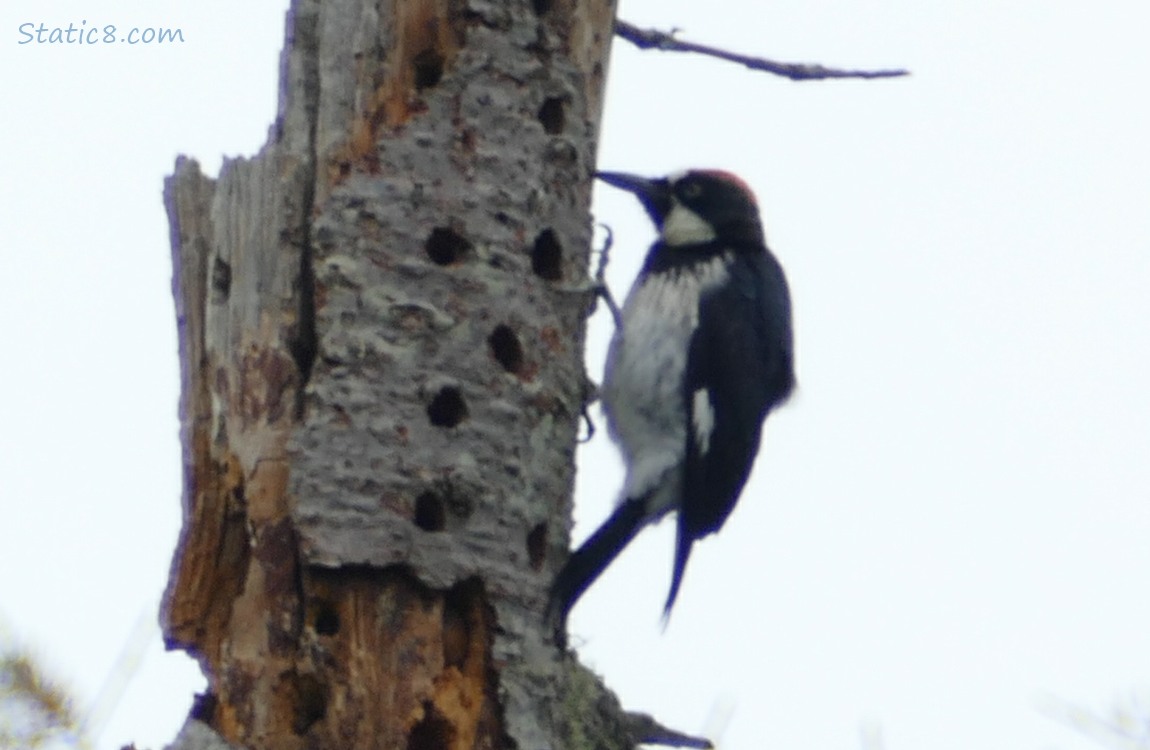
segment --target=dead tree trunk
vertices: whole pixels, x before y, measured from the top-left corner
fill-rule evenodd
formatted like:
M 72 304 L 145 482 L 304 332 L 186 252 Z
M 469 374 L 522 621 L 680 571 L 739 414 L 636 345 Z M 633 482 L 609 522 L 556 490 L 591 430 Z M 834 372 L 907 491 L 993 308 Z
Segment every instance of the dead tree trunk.
M 168 644 L 198 658 L 210 687 L 192 714 L 233 745 L 254 748 L 550 748 L 627 745 L 621 726 L 592 727 L 611 712 L 579 705 L 605 699 L 562 658 L 541 620 L 547 584 L 566 554 L 574 447 L 585 390 L 582 355 L 588 296 L 565 289 L 585 279 L 590 232 L 589 193 L 613 12 L 612 1 L 294 0 L 282 62 L 280 111 L 267 145 L 256 158 L 228 161 L 214 181 L 182 158 L 164 190 L 171 223 L 181 362 L 185 519 L 162 614 Z

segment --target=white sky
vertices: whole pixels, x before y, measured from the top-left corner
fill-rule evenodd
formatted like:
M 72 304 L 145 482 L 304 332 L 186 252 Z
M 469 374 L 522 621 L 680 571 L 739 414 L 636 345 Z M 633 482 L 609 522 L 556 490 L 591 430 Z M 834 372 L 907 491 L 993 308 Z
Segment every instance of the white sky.
M 684 37 L 780 59 L 850 67 L 908 67 L 915 75 L 902 81 L 793 83 L 718 62 L 616 46 L 600 164 L 652 175 L 694 165 L 739 171 L 758 191 L 770 243 L 788 270 L 795 299 L 800 392 L 770 419 L 758 470 L 726 530 L 697 548 L 671 625 L 661 635 L 659 617 L 671 564 L 671 524 L 644 534 L 581 603 L 573 618 L 574 642 L 625 702 L 691 731 L 724 727 L 723 748 L 860 748 L 866 728 L 881 727 L 885 750 L 1083 750 L 1096 746 L 1038 711 L 1051 694 L 1104 712 L 1150 686 L 1150 202 L 1149 10 L 1136 2 L 1045 0 L 798 2 L 624 0 L 621 15 L 639 24 L 682 28 Z M 214 171 L 221 155 L 253 155 L 273 118 L 285 1 L 103 2 L 9 0 L 0 7 L 0 320 L 6 321 L 0 380 L 0 621 L 41 653 L 90 706 L 141 615 L 150 622 L 166 576 L 178 523 L 177 375 L 167 227 L 159 191 L 177 153 L 193 155 Z M 101 750 L 130 742 L 158 748 L 173 735 L 202 681 L 187 658 L 164 654 L 154 634 L 139 670 L 102 735 Z M 78 25 L 183 27 L 183 46 L 20 46 L 19 24 Z M 621 297 L 652 234 L 636 203 L 603 189 L 596 215 L 616 230 L 611 282 Z M 606 515 L 621 478 L 611 447 L 601 438 L 584 451 L 578 500 L 581 538 Z M 601 367 L 605 321 L 597 320 L 590 371 Z

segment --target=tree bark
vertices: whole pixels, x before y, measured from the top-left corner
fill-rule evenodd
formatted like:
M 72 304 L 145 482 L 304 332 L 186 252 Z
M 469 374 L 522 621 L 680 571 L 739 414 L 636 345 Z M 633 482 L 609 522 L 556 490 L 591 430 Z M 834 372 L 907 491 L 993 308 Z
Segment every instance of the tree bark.
M 181 361 L 185 520 L 161 614 L 168 644 L 197 657 L 210 685 L 192 715 L 234 746 L 257 748 L 544 748 L 629 746 L 616 703 L 554 644 L 542 618 L 548 584 L 567 553 L 576 433 L 587 390 L 581 355 L 589 295 L 569 291 L 587 278 L 590 184 L 613 14 L 612 1 L 370 0 L 295 0 L 289 10 L 278 119 L 258 156 L 226 161 L 217 180 L 204 176 L 195 162 L 181 158 L 164 188 L 170 220 Z

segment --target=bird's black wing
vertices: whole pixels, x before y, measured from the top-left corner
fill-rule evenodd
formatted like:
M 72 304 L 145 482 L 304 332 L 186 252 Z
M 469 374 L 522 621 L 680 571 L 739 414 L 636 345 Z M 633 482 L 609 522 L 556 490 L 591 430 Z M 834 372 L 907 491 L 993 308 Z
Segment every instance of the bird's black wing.
M 701 299 L 698 323 L 690 344 L 684 386 L 688 422 L 682 505 L 678 514 L 678 537 L 672 584 L 664 613 L 670 613 L 694 540 L 720 529 L 732 510 L 752 468 L 759 445 L 762 423 L 770 409 L 788 397 L 794 383 L 790 299 L 785 279 L 777 261 L 765 251 L 737 255 L 730 271 L 730 280 Z

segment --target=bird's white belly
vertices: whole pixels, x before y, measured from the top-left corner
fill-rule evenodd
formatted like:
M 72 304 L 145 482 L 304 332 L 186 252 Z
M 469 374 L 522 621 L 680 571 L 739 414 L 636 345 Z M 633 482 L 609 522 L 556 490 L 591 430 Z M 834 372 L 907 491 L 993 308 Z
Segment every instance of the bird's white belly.
M 611 436 L 620 447 L 628 470 L 622 498 L 635 498 L 650 492 L 666 481 L 668 472 L 681 464 L 685 450 L 689 418 L 683 382 L 690 340 L 698 324 L 698 299 L 710 289 L 726 280 L 727 273 L 722 258 L 717 257 L 671 276 L 642 277 L 632 289 L 623 308 L 622 323 L 612 340 L 603 387 L 603 402 Z

